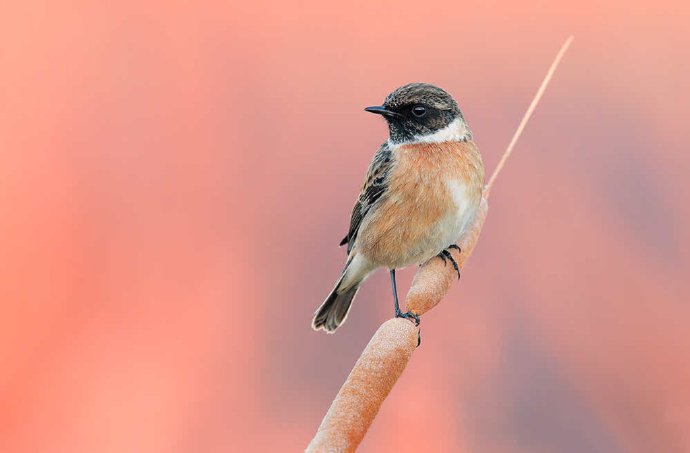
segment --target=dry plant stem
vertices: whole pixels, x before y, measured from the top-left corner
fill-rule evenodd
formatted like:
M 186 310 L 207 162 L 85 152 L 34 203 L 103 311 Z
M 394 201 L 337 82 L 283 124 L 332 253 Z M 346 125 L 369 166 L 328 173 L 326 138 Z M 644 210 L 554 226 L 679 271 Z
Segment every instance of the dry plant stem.
M 307 448 L 306 452 L 354 452 L 374 419 L 380 407 L 406 366 L 417 344 L 418 327 L 406 319 L 393 319 L 385 322 L 375 334 L 356 363 L 325 416 L 315 436 Z M 561 59 L 573 40 L 571 35 L 562 46 L 509 144 L 485 188 L 479 211 L 467 233 L 462 237 L 459 244 L 461 251 L 450 250 L 460 269 L 473 251 L 480 234 L 488 211 L 488 199 L 492 185 L 505 163 L 544 92 Z M 439 259 L 432 259 L 421 267 L 415 276 L 406 299 L 406 309 L 421 315 L 437 305 L 446 294 L 457 277 L 454 267 Z
M 488 199 L 490 191 L 496 178 L 501 171 L 523 131 L 533 112 L 540 100 L 553 75 L 565 53 L 573 41 L 573 36 L 570 36 L 562 46 L 551 65 L 535 96 L 529 106 L 513 136 L 501 159 L 497 165 L 484 190 L 484 197 Z

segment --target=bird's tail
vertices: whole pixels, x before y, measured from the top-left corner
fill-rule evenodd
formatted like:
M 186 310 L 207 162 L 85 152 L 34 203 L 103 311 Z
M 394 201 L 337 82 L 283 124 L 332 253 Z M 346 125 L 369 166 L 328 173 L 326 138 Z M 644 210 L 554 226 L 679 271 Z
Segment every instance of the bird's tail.
M 354 298 L 358 290 L 360 285 L 370 272 L 368 269 L 364 269 L 360 260 L 355 259 L 349 261 L 341 277 L 330 294 L 316 312 L 311 326 L 316 330 L 322 329 L 329 333 L 333 333 L 345 320 L 347 316 Z
M 336 286 L 317 311 L 312 323 L 312 327 L 316 330 L 322 329 L 329 333 L 333 333 L 345 320 L 350 309 L 353 299 L 359 289 L 359 285 L 347 290 L 342 293 L 338 293 L 338 287 Z

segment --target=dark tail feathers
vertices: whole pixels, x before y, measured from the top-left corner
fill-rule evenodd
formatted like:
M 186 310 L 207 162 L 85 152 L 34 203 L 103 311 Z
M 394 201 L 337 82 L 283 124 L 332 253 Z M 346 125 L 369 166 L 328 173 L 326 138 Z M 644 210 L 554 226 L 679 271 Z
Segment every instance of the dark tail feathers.
M 311 326 L 316 330 L 322 329 L 331 334 L 345 321 L 353 300 L 359 288 L 359 284 L 353 287 L 345 290 L 340 290 L 340 280 L 337 285 L 319 308 L 316 313 Z

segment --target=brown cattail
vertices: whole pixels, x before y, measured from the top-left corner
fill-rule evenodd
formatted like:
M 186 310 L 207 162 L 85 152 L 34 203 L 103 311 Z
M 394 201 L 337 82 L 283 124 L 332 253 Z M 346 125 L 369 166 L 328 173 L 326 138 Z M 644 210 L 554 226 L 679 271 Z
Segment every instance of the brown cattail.
M 418 337 L 418 328 L 410 321 L 400 318 L 395 318 L 387 321 L 381 325 L 368 344 L 353 368 L 345 383 L 341 388 L 307 449 L 308 452 L 345 452 L 354 451 L 363 438 L 376 415 L 383 401 L 389 393 L 404 369 L 417 345 Z

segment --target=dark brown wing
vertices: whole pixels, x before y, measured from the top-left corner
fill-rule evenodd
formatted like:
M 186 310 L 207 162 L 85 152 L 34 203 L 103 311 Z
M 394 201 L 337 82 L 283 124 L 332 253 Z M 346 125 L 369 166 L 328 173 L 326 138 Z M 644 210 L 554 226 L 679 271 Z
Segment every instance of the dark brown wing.
M 384 194 L 388 186 L 388 178 L 393 161 L 393 154 L 386 142 L 378 150 L 374 156 L 367 173 L 364 184 L 352 212 L 349 231 L 345 238 L 341 241 L 340 245 L 348 244 L 347 251 L 350 252 L 355 242 L 361 223 L 377 200 Z

